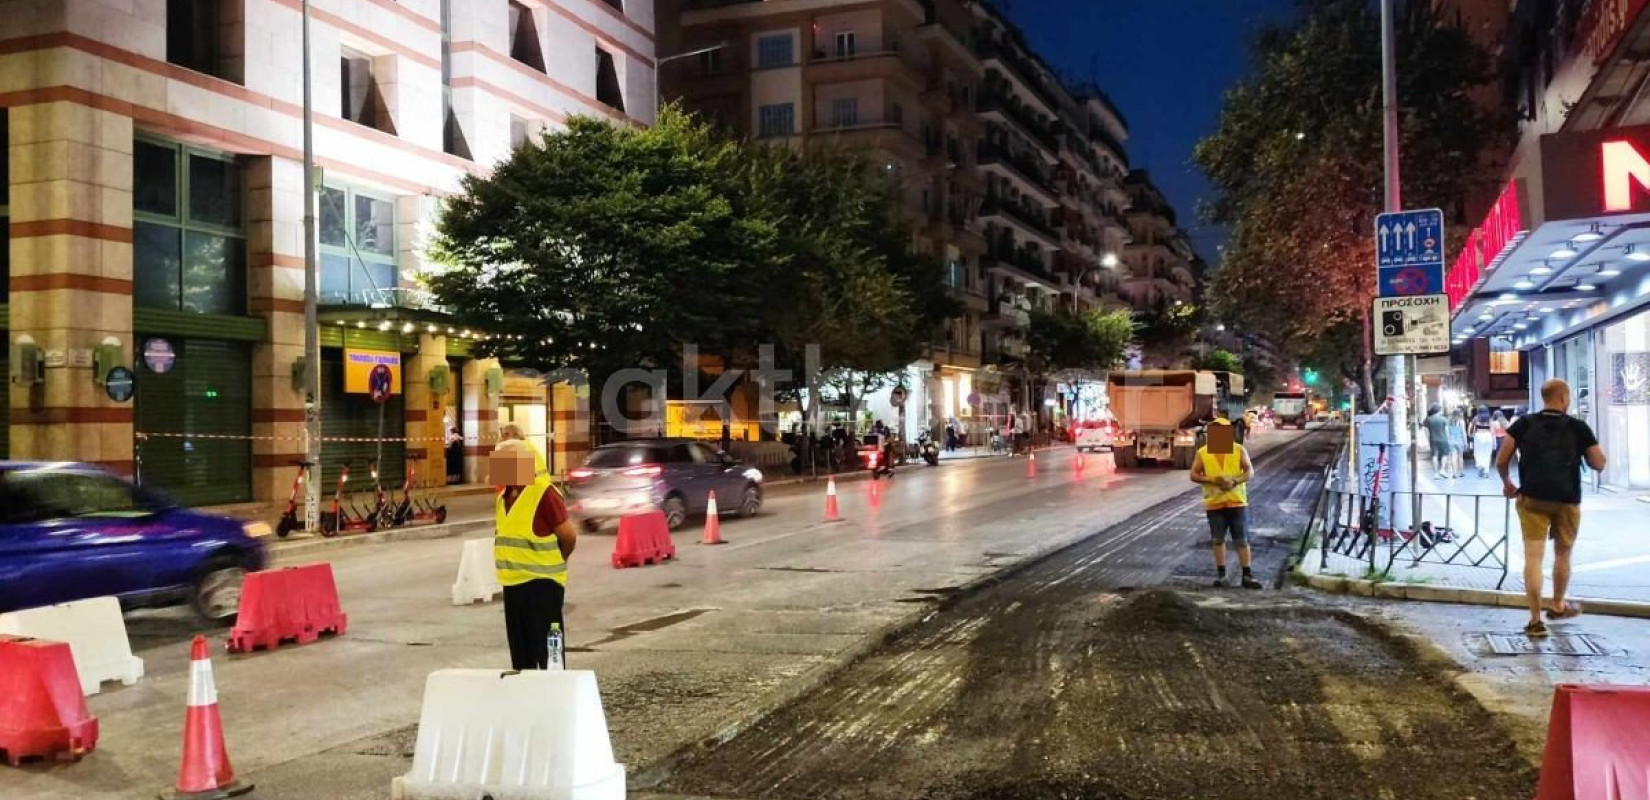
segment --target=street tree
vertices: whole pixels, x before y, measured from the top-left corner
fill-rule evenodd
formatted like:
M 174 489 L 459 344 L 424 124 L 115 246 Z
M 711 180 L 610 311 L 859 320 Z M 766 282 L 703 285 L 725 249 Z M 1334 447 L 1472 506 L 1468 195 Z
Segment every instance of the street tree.
M 1198 145 L 1192 159 L 1208 175 L 1217 192 L 1204 211 L 1211 222 L 1229 227 L 1232 237 L 1212 287 L 1218 313 L 1253 330 L 1267 330 L 1297 358 L 1322 340 L 1353 343 L 1357 379 L 1369 400 L 1373 380 L 1366 346 L 1360 346 L 1374 290 L 1373 219 L 1383 208 L 1380 29 L 1377 8 L 1364 0 L 1303 0 L 1295 23 L 1265 30 L 1254 41 L 1249 75 L 1227 93 L 1217 130 Z M 1405 162 L 1403 196 L 1406 207 L 1441 206 L 1452 224 L 1463 223 L 1467 198 L 1486 196 L 1498 169 L 1483 154 L 1499 152 L 1509 126 L 1470 96 L 1492 78 L 1488 56 L 1429 3 L 1407 3 L 1398 14 L 1398 59 L 1401 149 Z

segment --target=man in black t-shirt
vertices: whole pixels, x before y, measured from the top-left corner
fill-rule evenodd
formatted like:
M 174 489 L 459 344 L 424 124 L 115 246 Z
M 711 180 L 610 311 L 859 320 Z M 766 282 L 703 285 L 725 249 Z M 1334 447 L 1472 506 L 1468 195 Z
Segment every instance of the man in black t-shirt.
M 1578 605 L 1564 601 L 1571 570 L 1571 553 L 1579 531 L 1581 495 L 1581 466 L 1584 462 L 1597 472 L 1605 468 L 1606 458 L 1588 424 L 1567 414 L 1571 389 L 1561 380 L 1550 380 L 1541 387 L 1544 408 L 1539 413 L 1523 416 L 1506 432 L 1512 446 L 1501 448 L 1496 461 L 1506 496 L 1515 499 L 1523 536 L 1525 555 L 1524 577 L 1531 618 L 1524 631 L 1532 637 L 1548 634 L 1541 617 L 1542 569 L 1546 539 L 1554 540 L 1553 602 L 1546 612 L 1551 619 L 1568 619 L 1581 613 Z M 1519 460 L 1519 485 L 1510 480 L 1510 466 L 1516 450 Z

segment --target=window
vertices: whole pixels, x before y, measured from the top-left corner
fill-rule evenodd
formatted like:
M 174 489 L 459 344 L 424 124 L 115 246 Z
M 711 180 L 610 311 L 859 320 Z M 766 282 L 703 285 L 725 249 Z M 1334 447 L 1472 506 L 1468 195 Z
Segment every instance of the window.
M 903 106 L 897 102 L 890 105 L 889 122 L 895 125 L 903 125 Z
M 705 75 L 716 75 L 721 74 L 723 67 L 720 49 L 716 49 L 699 54 L 699 62 L 700 74 Z
M 625 111 L 624 96 L 615 57 L 598 46 L 595 50 L 596 64 L 596 92 L 598 101 L 620 112 Z
M 109 475 L 69 472 L 54 470 L 19 470 L 9 473 L 4 480 L 7 499 L 13 500 L 18 512 L 4 521 L 16 523 L 71 518 L 128 517 L 146 514 L 164 508 L 164 504 L 153 498 L 139 495 L 131 484 Z
M 795 123 L 794 104 L 787 104 L 765 105 L 759 109 L 759 137 L 764 138 L 772 137 L 789 136 L 795 134 Z
M 394 134 L 394 128 L 379 86 L 374 77 L 374 61 L 372 57 L 347 47 L 342 47 L 340 57 L 341 117 L 365 126 L 374 128 Z
M 529 134 L 527 121 L 521 118 L 512 115 L 510 125 L 510 144 L 512 149 L 518 148 L 527 142 Z
M 452 102 L 451 7 L 453 0 L 440 0 L 440 24 L 442 36 L 441 53 L 443 136 L 443 152 L 467 159 L 473 159 Z
M 241 315 L 245 313 L 246 273 L 246 246 L 242 214 L 241 167 L 232 157 L 198 150 L 172 143 L 141 139 L 134 143 L 134 304 L 140 307 L 187 311 L 205 314 Z
M 758 39 L 758 68 L 770 68 L 794 66 L 795 61 L 793 37 L 790 33 L 765 35 Z
M 840 58 L 852 58 L 856 53 L 857 37 L 854 31 L 838 32 L 835 36 L 835 57 Z
M 239 18 L 238 12 L 222 8 L 226 0 L 166 0 L 166 60 L 170 63 L 203 73 L 238 82 L 242 79 L 239 57 L 228 54 L 240 52 L 242 48 L 233 45 L 233 37 L 240 36 L 240 29 L 233 21 Z
M 833 98 L 831 109 L 831 123 L 833 127 L 847 127 L 859 124 L 858 105 L 858 98 Z
M 546 70 L 534 17 L 531 11 L 521 4 L 512 0 L 508 4 L 508 11 L 511 58 L 542 72 Z
M 319 214 L 320 264 L 320 292 L 323 302 L 348 305 L 390 305 L 399 280 L 396 261 L 394 204 L 391 200 L 371 195 L 350 187 L 328 186 L 321 191 Z
M 1517 375 L 1521 373 L 1521 353 L 1513 347 L 1510 340 L 1496 339 L 1492 338 L 1489 362 L 1489 371 L 1491 375 Z

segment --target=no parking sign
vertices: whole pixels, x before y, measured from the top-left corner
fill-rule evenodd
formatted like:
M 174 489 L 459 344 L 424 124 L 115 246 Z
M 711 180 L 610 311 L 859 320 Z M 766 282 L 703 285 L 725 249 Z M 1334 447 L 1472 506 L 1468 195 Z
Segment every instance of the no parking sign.
M 369 374 L 368 381 L 369 396 L 376 403 L 382 404 L 386 402 L 392 393 L 393 385 L 393 374 L 387 365 L 379 364 L 373 368 Z

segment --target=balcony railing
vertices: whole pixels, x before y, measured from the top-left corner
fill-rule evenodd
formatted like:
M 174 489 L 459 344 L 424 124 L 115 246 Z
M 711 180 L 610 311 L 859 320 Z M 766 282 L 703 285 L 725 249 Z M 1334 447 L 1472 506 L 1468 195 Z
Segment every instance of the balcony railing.
M 1007 201 L 1001 198 L 987 197 L 982 203 L 980 216 L 999 215 L 1004 216 L 1016 221 L 1029 228 L 1046 236 L 1052 241 L 1057 241 L 1058 235 L 1043 213 L 1029 209 L 1020 204 Z
M 994 59 L 1004 64 L 1017 80 L 1039 94 L 1050 107 L 1058 107 L 1058 94 L 1043 78 L 1044 70 L 1040 69 L 1014 45 L 998 42 L 988 35 L 977 35 L 975 50 L 981 61 Z
M 991 89 L 981 89 L 977 94 L 977 112 L 982 113 L 1000 111 L 1035 140 L 1052 150 L 1057 150 L 1059 145 L 1056 135 L 1049 124 L 1018 99 L 999 90 Z
M 1028 183 L 1048 191 L 1052 195 L 1050 177 L 1046 168 L 1041 160 L 1023 153 L 1017 153 L 1003 146 L 981 141 L 978 150 L 978 160 L 981 165 L 993 162 L 1009 165 Z

